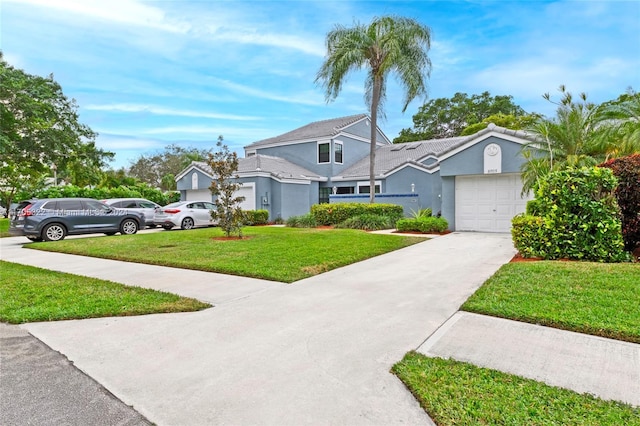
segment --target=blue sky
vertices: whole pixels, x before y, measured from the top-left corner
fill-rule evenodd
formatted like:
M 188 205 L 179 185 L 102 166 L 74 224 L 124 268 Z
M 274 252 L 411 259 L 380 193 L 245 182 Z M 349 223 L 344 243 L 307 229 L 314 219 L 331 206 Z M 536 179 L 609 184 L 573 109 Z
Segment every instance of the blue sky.
M 243 145 L 277 135 L 313 121 L 367 112 L 363 96 L 364 82 L 362 73 L 353 73 L 336 101 L 326 104 L 322 89 L 313 83 L 325 53 L 324 36 L 337 24 L 367 23 L 375 16 L 394 14 L 415 18 L 432 29 L 431 61 L 433 65 L 429 86 L 429 99 L 453 96 L 457 91 L 472 94 L 488 91 L 493 95 L 511 95 L 524 110 L 553 116 L 554 106 L 541 98 L 545 92 L 555 93 L 561 83 L 574 93 L 586 92 L 593 103 L 614 99 L 630 87 L 640 91 L 640 1 L 336 1 L 274 1 L 0 0 L 1 48 L 7 62 L 34 75 L 54 75 L 68 97 L 77 99 L 81 121 L 99 133 L 97 145 L 117 154 L 112 167 L 126 166 L 139 155 L 157 151 L 174 142 L 186 147 L 211 148 L 220 134 L 231 148 L 243 156 Z M 387 86 L 386 119 L 380 126 L 392 140 L 401 129 L 412 126 L 412 117 L 425 100 L 416 100 L 402 113 L 402 93 L 392 77 Z

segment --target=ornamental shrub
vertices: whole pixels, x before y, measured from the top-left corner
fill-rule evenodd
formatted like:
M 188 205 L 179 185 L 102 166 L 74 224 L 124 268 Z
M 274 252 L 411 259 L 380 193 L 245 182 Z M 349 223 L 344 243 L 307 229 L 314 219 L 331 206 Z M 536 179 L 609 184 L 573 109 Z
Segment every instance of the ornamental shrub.
M 261 209 L 257 210 L 252 210 L 244 211 L 245 217 L 245 223 L 248 225 L 264 225 L 268 223 L 269 212 L 265 209 Z
M 318 226 L 315 217 L 309 213 L 304 215 L 298 216 L 292 216 L 286 220 L 286 227 L 305 228 L 314 228 Z
M 618 185 L 615 191 L 615 195 L 620 209 L 622 226 L 622 232 L 626 250 L 633 251 L 640 246 L 640 154 L 633 155 L 611 160 L 602 164 L 600 167 L 605 167 L 611 169 L 618 181 Z
M 69 185 L 50 187 L 37 191 L 24 197 L 25 199 L 32 198 L 58 198 L 62 197 L 67 198 L 92 198 L 100 200 L 114 198 L 144 198 L 163 206 L 175 201 L 179 201 L 180 197 L 179 191 L 165 192 L 151 187 L 145 184 L 140 184 L 133 186 L 120 186 L 111 188 L 103 187 L 92 188 Z
M 403 207 L 398 205 L 392 204 L 376 203 L 372 204 L 362 203 L 338 203 L 330 204 L 325 203 L 321 204 L 316 204 L 311 207 L 311 213 L 319 225 L 337 225 L 352 217 L 366 214 L 370 214 L 390 217 L 396 220 L 403 217 Z
M 373 214 L 364 214 L 352 217 L 335 226 L 338 228 L 355 229 L 359 229 L 367 231 L 372 231 L 386 229 L 392 229 L 395 223 L 395 219 L 388 216 Z
M 396 229 L 399 231 L 406 231 L 426 233 L 435 233 L 444 232 L 448 227 L 448 222 L 443 217 L 437 218 L 439 217 L 428 216 L 430 217 L 407 218 L 401 219 L 396 222 Z
M 618 207 L 613 192 L 618 182 L 610 170 L 596 167 L 586 168 L 570 169 L 553 172 L 540 179 L 536 194 L 535 211 L 537 215 L 518 215 L 513 220 L 512 236 L 515 246 L 524 257 L 540 257 L 546 259 L 558 259 L 563 258 L 604 262 L 618 262 L 628 260 L 630 256 L 624 250 Z

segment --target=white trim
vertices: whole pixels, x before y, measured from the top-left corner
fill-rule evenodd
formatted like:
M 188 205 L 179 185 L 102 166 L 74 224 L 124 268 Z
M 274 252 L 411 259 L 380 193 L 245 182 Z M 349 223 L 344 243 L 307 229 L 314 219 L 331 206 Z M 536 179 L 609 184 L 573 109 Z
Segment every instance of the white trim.
M 193 165 L 188 166 L 184 171 L 175 177 L 176 182 L 184 177 L 191 171 L 195 169 L 195 170 L 200 172 L 206 176 L 212 179 L 214 178 L 214 176 L 204 171 L 195 165 L 191 164 Z
M 317 165 L 331 164 L 332 162 L 332 147 L 331 140 L 318 140 L 316 145 L 316 157 Z M 320 162 L 320 153 L 319 149 L 320 145 L 324 145 L 322 144 L 327 144 L 329 148 L 328 153 L 328 161 L 324 162 Z
M 480 136 L 480 137 L 471 140 L 457 148 L 444 154 L 440 159 L 441 162 L 446 159 L 451 157 L 463 151 L 476 144 L 486 140 L 491 137 L 495 137 L 504 140 L 516 143 L 523 145 L 531 144 L 532 141 L 515 136 L 509 135 L 499 132 L 489 132 L 489 133 Z
M 334 164 L 340 164 L 340 165 L 344 164 L 344 142 L 338 140 L 334 140 L 333 143 L 334 144 L 333 151 L 333 156 L 332 161 L 333 159 Z M 341 153 L 342 161 L 339 162 L 335 161 L 336 147 L 336 145 L 340 145 L 341 147 Z
M 407 167 L 411 167 L 417 170 L 425 172 L 432 174 L 440 170 L 439 165 L 430 169 L 428 165 L 417 164 L 414 162 L 410 163 L 404 163 L 397 167 L 386 172 L 386 173 L 382 176 L 386 178 L 394 174 Z
M 273 175 L 267 172 L 244 172 L 237 174 L 238 178 L 245 178 L 260 177 L 269 178 L 274 180 L 280 183 L 284 183 L 299 184 L 310 185 L 313 179 L 306 180 L 302 179 L 288 178 L 280 178 Z M 316 180 L 319 181 L 327 181 L 326 180 Z
M 360 191 L 360 187 L 366 186 L 370 186 L 370 181 L 359 181 L 357 182 L 356 183 L 356 194 L 361 194 Z M 382 192 L 382 182 L 381 180 L 378 180 L 374 181 L 374 193 L 375 191 L 375 186 L 380 186 L 380 192 L 375 194 L 381 194 Z

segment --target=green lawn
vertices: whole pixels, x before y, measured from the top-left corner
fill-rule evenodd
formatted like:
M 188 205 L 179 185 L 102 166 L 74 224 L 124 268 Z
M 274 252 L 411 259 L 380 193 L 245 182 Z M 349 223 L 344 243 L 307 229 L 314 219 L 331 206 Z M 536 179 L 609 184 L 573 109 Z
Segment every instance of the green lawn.
M 40 243 L 28 244 L 30 248 L 135 262 L 223 273 L 286 282 L 292 282 L 423 241 L 423 238 L 373 234 L 357 230 L 326 230 L 272 227 L 247 227 L 244 231 L 245 238 L 241 240 L 218 240 L 223 234 L 219 228 L 206 228 L 187 231 L 167 231 L 129 236 L 120 236 L 76 239 L 50 243 Z
M 640 425 L 640 409 L 616 402 L 604 401 L 587 394 L 579 394 L 569 390 L 550 386 L 539 382 L 457 361 L 427 357 L 411 351 L 391 369 L 408 387 L 437 425 L 450 425 L 574 425 L 629 426 Z
M 0 238 L 9 236 L 8 229 L 9 231 L 9 219 L 7 218 L 0 218 Z
M 17 323 L 113 316 L 122 316 L 158 313 L 197 311 L 211 306 L 196 300 L 153 290 L 126 286 L 112 282 L 51 271 L 38 268 L 0 261 L 0 322 Z
M 462 306 L 463 310 L 611 338 L 640 343 L 640 263 L 624 263 L 608 264 L 584 262 L 541 261 L 506 264 L 492 277 Z

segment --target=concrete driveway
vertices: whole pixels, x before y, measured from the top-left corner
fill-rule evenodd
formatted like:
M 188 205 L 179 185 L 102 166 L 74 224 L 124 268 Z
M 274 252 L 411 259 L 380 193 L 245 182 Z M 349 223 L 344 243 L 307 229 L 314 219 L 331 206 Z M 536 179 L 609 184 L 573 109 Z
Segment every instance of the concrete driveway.
M 209 292 L 204 300 L 218 300 L 216 307 L 200 312 L 29 324 L 22 326 L 54 349 L 63 353 L 78 367 L 153 422 L 166 425 L 243 424 L 428 424 L 430 420 L 403 384 L 388 371 L 407 351 L 415 349 L 456 311 L 466 298 L 515 253 L 509 234 L 454 233 L 288 285 L 273 283 L 262 285 L 237 297 L 217 297 Z M 185 293 L 192 294 L 209 283 L 223 293 L 243 284 L 239 281 L 216 284 L 216 275 L 183 270 L 180 282 Z M 107 279 L 114 274 L 135 276 L 141 271 L 126 263 L 118 263 L 117 269 L 101 267 Z M 32 254 L 25 249 L 13 249 L 10 256 L 12 261 L 28 260 Z M 84 259 L 82 265 L 68 265 L 79 273 L 103 261 Z M 167 286 L 158 278 L 156 286 Z

